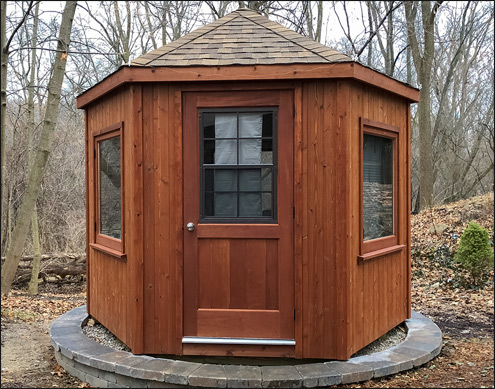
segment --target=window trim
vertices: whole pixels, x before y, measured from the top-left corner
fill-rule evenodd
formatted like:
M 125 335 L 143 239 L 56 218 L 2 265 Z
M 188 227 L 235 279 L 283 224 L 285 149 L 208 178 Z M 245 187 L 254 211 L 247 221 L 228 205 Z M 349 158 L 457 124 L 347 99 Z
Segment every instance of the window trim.
M 358 259 L 361 262 L 377 258 L 402 250 L 406 245 L 399 245 L 399 230 L 400 216 L 398 211 L 400 203 L 399 198 L 399 144 L 400 128 L 396 126 L 383 123 L 360 117 L 359 177 L 360 193 L 359 199 L 360 205 L 360 245 Z M 376 136 L 393 140 L 393 211 L 393 234 L 389 236 L 364 241 L 364 214 L 363 209 L 364 204 L 363 194 L 364 196 L 363 185 L 364 175 L 363 171 L 364 165 L 364 134 Z
M 245 105 L 237 107 L 205 108 L 198 108 L 199 140 L 199 173 L 200 185 L 199 189 L 200 197 L 199 222 L 205 224 L 278 224 L 278 203 L 277 199 L 278 177 L 278 111 L 279 106 L 253 106 Z M 205 216 L 205 167 L 215 169 L 209 164 L 204 164 L 204 133 L 202 121 L 203 114 L 208 113 L 236 113 L 238 121 L 240 113 L 257 113 L 255 112 L 267 113 L 269 112 L 273 114 L 273 123 L 272 144 L 273 152 L 271 164 L 246 165 L 236 164 L 238 165 L 226 164 L 218 165 L 218 169 L 234 169 L 237 171 L 244 169 L 250 169 L 268 167 L 272 169 L 272 216 L 259 217 L 245 216 L 228 217 L 222 216 Z M 231 139 L 236 139 L 237 143 L 237 158 L 239 155 L 239 139 L 257 139 L 259 138 L 247 138 L 239 137 L 239 122 L 237 124 L 237 137 Z M 262 135 L 259 139 L 264 139 Z M 240 193 L 238 189 L 236 193 Z
M 125 237 L 124 198 L 124 145 L 124 122 L 122 121 L 108 126 L 93 133 L 94 174 L 94 227 L 95 229 L 94 242 L 90 243 L 90 247 L 103 252 L 117 258 L 125 260 Z M 98 143 L 114 137 L 120 137 L 120 159 L 121 195 L 121 239 L 117 239 L 100 233 L 100 189 L 99 154 Z

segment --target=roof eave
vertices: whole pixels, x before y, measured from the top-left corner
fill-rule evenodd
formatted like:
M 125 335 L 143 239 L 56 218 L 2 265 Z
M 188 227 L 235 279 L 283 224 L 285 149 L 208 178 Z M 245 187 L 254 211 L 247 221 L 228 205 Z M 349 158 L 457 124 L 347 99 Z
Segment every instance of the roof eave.
M 123 66 L 113 73 L 81 94 L 77 98 L 77 108 L 83 108 L 94 100 L 127 83 L 140 82 L 181 82 L 214 81 L 243 81 L 266 80 L 290 80 L 346 78 L 355 79 L 401 96 L 412 102 L 419 102 L 419 90 L 409 85 L 356 62 L 347 62 L 304 64 L 256 65 L 195 66 L 168 67 Z

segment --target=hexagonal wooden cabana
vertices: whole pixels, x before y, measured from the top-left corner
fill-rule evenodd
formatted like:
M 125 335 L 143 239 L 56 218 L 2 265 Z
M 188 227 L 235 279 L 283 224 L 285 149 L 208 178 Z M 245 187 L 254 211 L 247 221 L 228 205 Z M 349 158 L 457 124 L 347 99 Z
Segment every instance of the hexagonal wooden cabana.
M 242 8 L 169 44 L 136 59 L 79 96 L 78 107 L 85 109 L 87 173 L 87 311 L 138 354 L 215 355 L 345 359 L 410 316 L 410 103 L 418 101 L 418 90 L 355 62 L 344 55 L 285 28 L 252 11 Z

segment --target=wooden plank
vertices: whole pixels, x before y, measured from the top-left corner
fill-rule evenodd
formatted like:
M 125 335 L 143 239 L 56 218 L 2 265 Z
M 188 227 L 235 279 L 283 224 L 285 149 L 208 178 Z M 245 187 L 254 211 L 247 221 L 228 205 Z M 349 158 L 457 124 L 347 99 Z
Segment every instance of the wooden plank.
M 183 310 L 184 314 L 183 331 L 184 336 L 197 336 L 197 318 L 198 296 L 197 290 L 192 286 L 199 284 L 199 276 L 195 258 L 198 252 L 197 230 L 190 232 L 184 229 L 184 247 L 188 248 L 184 252 L 184 285 L 189 287 L 184 287 L 183 302 Z M 194 222 L 197 226 L 199 218 L 199 199 L 196 195 L 199 191 L 199 171 L 197 162 L 198 156 L 192 158 L 183 158 L 183 169 L 185 178 L 184 183 L 183 202 L 188 205 L 183 207 L 183 223 Z M 188 147 L 185 150 L 196 154 L 199 149 L 199 135 L 197 131 L 199 127 L 196 105 L 196 95 L 191 93 L 189 94 L 184 94 L 184 105 L 182 113 L 183 119 L 183 144 Z
M 280 325 L 281 337 L 290 338 L 294 338 L 294 267 L 293 244 L 293 214 L 294 210 L 293 183 L 293 133 L 294 129 L 293 114 L 294 97 L 292 91 L 280 91 L 278 94 L 280 105 L 279 104 L 278 129 L 278 189 L 277 193 L 278 209 L 278 219 L 280 227 L 280 239 L 278 247 L 279 261 L 279 307 L 281 314 L 281 320 Z
M 385 75 L 362 65 L 355 63 L 354 68 L 353 77 L 377 88 L 383 89 L 406 98 L 412 102 L 419 102 L 419 90 Z
M 147 104 L 152 105 L 152 117 L 150 123 L 150 128 L 145 130 L 153 132 L 153 142 L 150 150 L 153 154 L 153 167 L 154 171 L 153 184 L 155 209 L 152 220 L 144 220 L 154 228 L 152 232 L 154 256 L 154 267 L 145 267 L 145 271 L 150 272 L 154 283 L 153 288 L 153 297 L 154 305 L 148 308 L 152 314 L 148 319 L 145 315 L 145 320 L 153 320 L 154 324 L 153 328 L 154 332 L 153 336 L 154 344 L 148 345 L 145 351 L 149 353 L 171 353 L 169 338 L 169 333 L 175 330 L 170 328 L 170 307 L 174 305 L 174 300 L 169 291 L 169 285 L 173 278 L 170 272 L 170 257 L 168 251 L 170 244 L 169 232 L 171 220 L 170 221 L 169 204 L 170 191 L 168 183 L 168 161 L 167 132 L 168 110 L 162 108 L 168 101 L 167 89 L 162 85 L 153 85 L 153 90 L 148 103 L 143 102 L 143 108 Z M 145 340 L 148 335 L 145 330 Z M 145 283 L 145 292 L 148 287 Z
M 303 357 L 308 357 L 319 352 L 319 342 L 313 338 L 319 334 L 312 330 L 315 320 L 315 312 L 313 302 L 315 299 L 315 295 L 313 287 L 314 267 L 314 246 L 313 242 L 314 214 L 314 178 L 315 174 L 314 169 L 314 127 L 318 124 L 314 121 L 316 98 L 316 82 L 308 82 L 305 86 L 305 96 L 306 110 L 305 117 L 307 118 L 305 131 L 307 150 L 307 158 L 306 171 L 307 179 L 306 183 L 307 203 L 304 208 L 306 218 L 305 223 L 306 230 L 305 251 L 304 255 L 307 275 L 304 279 L 303 305 L 304 315 L 303 334 L 304 348 Z
M 187 67 L 160 67 L 156 68 L 136 67 L 123 67 L 77 97 L 77 108 L 82 108 L 96 99 L 128 82 L 183 82 L 222 81 L 283 80 L 332 78 L 355 78 L 364 82 L 392 92 L 415 102 L 419 101 L 419 94 L 418 90 L 373 70 L 356 63 L 334 63 L 332 64 L 302 64 L 286 65 L 226 66 L 204 67 L 193 66 Z
M 228 309 L 198 309 L 197 315 L 198 319 L 197 330 L 197 336 L 214 337 L 230 337 L 253 338 L 281 338 L 280 329 L 280 311 L 254 310 Z M 263 322 L 263 326 L 258 325 Z
M 247 242 L 247 253 L 249 253 L 249 258 L 247 262 L 247 277 L 249 288 L 249 292 L 247 296 L 246 303 L 248 309 L 268 309 L 266 297 L 267 281 L 266 270 L 267 272 L 266 240 L 258 239 L 249 239 Z
M 302 358 L 303 354 L 303 331 L 302 327 L 303 323 L 302 317 L 303 309 L 303 223 L 303 216 L 304 212 L 303 203 L 303 184 L 302 180 L 303 162 L 303 102 L 302 85 L 298 84 L 294 90 L 294 166 L 294 252 L 294 269 L 295 313 L 296 317 L 295 322 L 295 336 L 296 344 L 295 348 L 296 358 Z M 271 302 L 278 300 L 271 298 L 272 293 L 267 290 L 267 307 L 273 309 L 278 307 Z M 266 285 L 272 285 L 269 280 Z M 271 246 L 267 244 L 267 251 Z M 269 259 L 272 256 L 267 255 Z M 269 272 L 267 267 L 267 273 Z
M 335 289 L 336 279 L 338 270 L 335 264 L 336 252 L 334 242 L 334 238 L 337 233 L 336 228 L 336 212 L 335 205 L 336 201 L 335 182 L 338 177 L 339 172 L 336 171 L 335 146 L 336 115 L 337 99 L 336 82 L 327 79 L 324 84 L 323 97 L 324 101 L 323 146 L 323 156 L 324 160 L 323 171 L 323 183 L 324 187 L 323 192 L 324 218 L 323 223 L 324 227 L 323 250 L 324 254 L 323 258 L 325 267 L 324 306 L 325 317 L 324 321 L 323 332 L 325 335 L 325 348 L 330 349 L 334 349 L 339 335 L 336 328 L 336 324 L 340 316 L 336 306 L 336 294 L 338 293 Z
M 160 147 L 155 136 L 154 126 L 154 101 L 153 99 L 154 89 L 152 85 L 144 85 L 142 90 L 143 106 L 143 163 L 144 167 L 143 180 L 143 201 L 145 205 L 143 212 L 144 223 L 143 224 L 143 249 L 145 258 L 143 280 L 144 284 L 143 307 L 143 346 L 144 350 L 152 350 L 159 341 L 156 337 L 155 322 L 154 318 L 156 309 L 155 294 L 156 283 L 155 278 L 156 270 L 155 260 L 161 258 L 156 258 L 159 252 L 155 252 L 155 218 L 158 211 L 156 196 L 158 191 L 155 185 L 155 177 L 156 173 L 155 164 L 155 148 Z
M 351 313 L 352 317 L 351 322 L 355 323 L 349 327 L 349 339 L 354 348 L 361 348 L 365 343 L 365 312 L 368 308 L 364 302 L 367 294 L 364 288 L 365 280 L 368 275 L 368 267 L 362 266 L 357 266 L 356 255 L 356 249 L 359 249 L 361 237 L 359 226 L 361 222 L 361 173 L 359 170 L 358 174 L 354 174 L 348 179 L 351 187 L 349 203 L 350 201 L 350 207 L 349 232 L 348 236 L 351 241 L 351 245 L 349 248 L 349 270 L 354 281 L 351 285 L 352 302 Z M 351 148 L 350 153 L 350 159 L 351 171 L 355 171 L 361 168 L 360 161 L 361 151 L 360 114 L 363 110 L 363 91 L 354 81 L 350 85 L 350 112 L 351 138 L 349 143 Z
M 309 227 L 308 223 L 309 211 L 309 202 L 308 193 L 309 189 L 308 168 L 308 123 L 311 117 L 311 113 L 309 109 L 309 83 L 304 83 L 302 87 L 301 105 L 302 111 L 301 146 L 301 171 L 300 175 L 301 185 L 301 190 L 300 203 L 296 202 L 296 218 L 299 213 L 297 211 L 300 207 L 301 223 L 301 273 L 300 312 L 296 312 L 296 325 L 299 314 L 301 318 L 300 329 L 300 343 L 296 338 L 296 349 L 298 357 L 302 358 L 309 354 L 310 346 L 310 339 L 307 327 L 311 321 L 311 317 L 307 303 L 310 291 L 309 284 L 310 271 L 309 270 L 309 254 L 308 235 Z
M 265 240 L 266 250 L 266 267 L 265 271 L 266 285 L 266 303 L 265 308 L 271 310 L 279 310 L 279 280 L 278 257 L 279 259 L 278 250 L 278 240 Z
M 373 263 L 368 263 L 367 266 L 362 266 L 362 270 L 364 274 L 364 301 L 363 303 L 365 308 L 363 318 L 364 333 L 363 340 L 364 343 L 369 342 L 370 339 L 373 339 L 373 335 L 375 328 L 375 323 L 372 321 L 375 313 L 375 297 L 376 295 L 373 288 L 374 267 Z M 365 86 L 361 88 L 362 97 L 362 110 L 361 117 L 365 118 L 369 118 L 369 106 L 372 101 L 370 101 L 369 86 Z M 360 203 L 359 209 L 360 209 L 358 217 L 358 225 L 360 225 L 362 216 L 361 211 L 363 194 L 360 189 L 358 202 Z M 361 157 L 361 147 L 362 149 L 361 139 L 360 139 L 356 146 L 358 147 L 358 164 Z M 356 231 L 357 236 L 359 236 L 359 240 L 361 245 L 361 231 Z M 359 188 L 362 185 L 360 177 L 359 179 Z M 356 90 L 359 86 L 355 86 Z
M 247 252 L 247 239 L 238 239 L 230 241 L 230 246 L 232 255 L 230 259 L 230 308 L 238 308 L 236 309 L 248 308 L 246 304 L 248 293 L 248 287 L 249 289 L 247 274 L 247 264 L 250 259 L 250 253 Z
M 337 310 L 340 319 L 336 330 L 339 334 L 336 347 L 336 358 L 343 359 L 350 357 L 349 328 L 347 324 L 349 315 L 350 295 L 351 291 L 350 286 L 351 280 L 349 272 L 349 251 L 348 245 L 352 244 L 348 241 L 347 234 L 343 234 L 342 231 L 347 231 L 348 227 L 348 216 L 350 211 L 349 204 L 350 187 L 349 182 L 349 159 L 350 147 L 349 138 L 351 131 L 349 123 L 350 118 L 349 111 L 349 83 L 342 81 L 337 81 L 337 123 L 335 136 L 336 138 L 335 162 L 336 166 L 336 171 L 341 172 L 335 181 L 336 199 L 335 205 L 336 211 L 336 227 L 335 246 L 336 254 L 335 258 L 336 262 L 336 266 L 339 270 L 336 281 L 335 289 L 339 291 L 336 297 Z
M 125 131 L 129 140 L 127 150 L 126 166 L 130 167 L 125 170 L 130 172 L 127 182 L 128 193 L 129 225 L 128 234 L 129 254 L 128 258 L 129 268 L 128 273 L 129 313 L 133 318 L 132 327 L 128 329 L 132 353 L 139 354 L 143 353 L 143 238 L 143 150 L 142 85 L 135 84 L 130 87 L 129 106 L 126 112 L 127 118 L 126 122 L 130 124 L 129 131 Z
M 171 246 L 169 257 L 173 259 L 171 265 L 171 274 L 175 279 L 173 286 L 173 293 L 176 303 L 174 320 L 174 313 L 171 306 L 170 313 L 171 329 L 175 320 L 175 331 L 170 331 L 170 340 L 174 347 L 176 355 L 182 354 L 183 319 L 183 284 L 184 280 L 183 233 L 182 227 L 184 223 L 183 216 L 183 152 L 182 93 L 176 88 L 169 87 L 169 112 L 168 116 L 169 120 L 169 131 L 173 132 L 173 137 L 169 136 L 168 143 L 171 157 L 169 166 L 171 187 L 172 192 L 170 200 L 170 207 L 173 212 L 175 229 L 170 228 L 170 240 L 175 243 L 175 247 Z
M 207 294 L 211 295 L 211 308 L 221 308 L 228 309 L 230 305 L 231 293 L 230 270 L 232 257 L 238 256 L 238 253 L 230 249 L 230 240 L 224 239 L 204 240 L 200 238 L 199 243 L 198 254 L 201 258 L 202 245 L 204 243 L 211 246 L 211 262 L 208 270 L 210 274 L 210 276 L 203 279 L 201 271 L 199 275 L 200 285 L 205 282 L 207 283 L 206 288 Z M 200 303 L 199 308 L 203 307 Z
M 198 288 L 198 307 L 205 308 L 213 308 L 212 296 L 210 292 L 212 285 L 212 275 L 211 273 L 213 253 L 212 251 L 213 247 L 213 242 L 210 240 L 202 240 L 198 242 L 198 277 L 199 281 Z M 216 285 L 217 279 L 214 280 L 214 285 Z M 219 306 L 214 308 L 220 308 Z

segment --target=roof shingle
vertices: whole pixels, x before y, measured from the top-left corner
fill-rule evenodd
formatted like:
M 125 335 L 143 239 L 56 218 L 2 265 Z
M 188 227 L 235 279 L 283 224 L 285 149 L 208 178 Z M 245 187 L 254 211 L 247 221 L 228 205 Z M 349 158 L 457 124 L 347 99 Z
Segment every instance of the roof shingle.
M 204 66 L 237 65 L 288 64 L 303 63 L 325 63 L 348 62 L 352 61 L 348 56 L 301 35 L 248 9 L 239 9 L 170 43 L 137 58 L 130 63 L 134 66 Z

